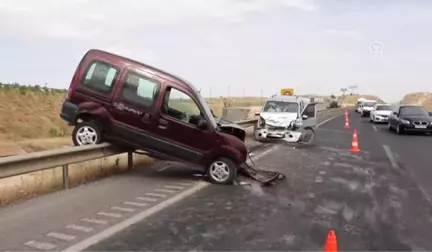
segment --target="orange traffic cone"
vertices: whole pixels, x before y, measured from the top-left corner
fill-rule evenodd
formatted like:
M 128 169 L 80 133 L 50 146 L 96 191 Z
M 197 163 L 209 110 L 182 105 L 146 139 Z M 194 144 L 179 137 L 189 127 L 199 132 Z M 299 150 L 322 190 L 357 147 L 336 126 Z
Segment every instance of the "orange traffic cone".
M 337 252 L 338 250 L 337 240 L 335 232 L 332 230 L 330 230 L 327 237 L 325 244 L 324 251 L 327 252 Z
M 353 132 L 352 142 L 352 146 L 349 150 L 349 151 L 354 152 L 359 152 L 360 150 L 358 146 L 358 142 L 357 131 L 355 128 Z
M 346 117 L 345 120 L 345 124 L 344 128 L 346 129 L 350 129 L 350 126 L 348 117 Z

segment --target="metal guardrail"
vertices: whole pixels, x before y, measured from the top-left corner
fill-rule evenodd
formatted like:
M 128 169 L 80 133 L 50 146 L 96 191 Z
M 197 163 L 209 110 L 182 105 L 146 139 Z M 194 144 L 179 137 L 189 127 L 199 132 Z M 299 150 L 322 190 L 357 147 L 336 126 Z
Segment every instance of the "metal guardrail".
M 104 143 L 95 145 L 68 147 L 43 151 L 0 158 L 0 178 L 5 178 L 53 168 L 62 167 L 62 172 L 63 188 L 68 190 L 69 186 L 68 171 L 69 165 L 119 154 L 126 153 L 125 151 L 117 148 L 108 143 Z M 257 119 L 252 119 L 235 122 L 245 128 L 253 126 L 257 123 Z M 128 168 L 131 169 L 133 165 L 133 157 L 132 152 L 128 152 Z M 317 111 L 322 113 L 325 109 Z

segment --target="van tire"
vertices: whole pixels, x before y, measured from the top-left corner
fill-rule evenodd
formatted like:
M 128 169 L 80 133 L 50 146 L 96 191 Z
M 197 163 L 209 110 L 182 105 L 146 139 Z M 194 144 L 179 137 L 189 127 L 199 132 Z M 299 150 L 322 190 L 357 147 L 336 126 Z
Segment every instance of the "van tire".
M 92 121 L 84 121 L 76 124 L 72 133 L 72 139 L 75 146 L 91 145 L 96 144 L 100 144 L 103 140 L 103 133 L 101 129 L 98 125 L 98 124 Z
M 211 162 L 207 169 L 207 176 L 211 183 L 216 184 L 222 184 L 226 185 L 228 184 L 232 184 L 235 178 L 237 177 L 238 169 L 237 165 L 230 159 L 221 157 L 223 158 L 218 158 Z

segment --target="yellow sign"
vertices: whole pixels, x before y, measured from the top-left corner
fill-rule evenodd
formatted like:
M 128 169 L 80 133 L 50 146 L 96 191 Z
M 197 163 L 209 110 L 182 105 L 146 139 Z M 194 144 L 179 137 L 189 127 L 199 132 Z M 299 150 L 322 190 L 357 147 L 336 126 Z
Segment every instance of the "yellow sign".
M 290 88 L 286 89 L 281 89 L 281 95 L 293 96 L 294 94 L 294 89 Z

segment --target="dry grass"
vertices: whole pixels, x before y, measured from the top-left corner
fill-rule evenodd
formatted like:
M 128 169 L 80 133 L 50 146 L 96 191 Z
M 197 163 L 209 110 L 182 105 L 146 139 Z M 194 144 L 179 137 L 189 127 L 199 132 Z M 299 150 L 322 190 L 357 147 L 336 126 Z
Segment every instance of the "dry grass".
M 425 107 L 428 111 L 432 111 L 432 93 L 426 92 L 418 92 L 416 93 L 411 93 L 404 96 L 402 103 L 404 104 L 421 105 Z
M 374 95 L 369 95 L 365 94 L 359 95 L 361 94 L 354 94 L 350 96 L 349 95 L 344 98 L 346 99 L 343 99 L 343 104 L 350 105 L 355 105 L 358 99 L 362 97 L 369 100 L 375 100 L 379 103 L 384 103 L 384 101 L 378 97 Z
M 70 135 L 72 131 L 72 127 L 70 127 L 59 117 L 60 109 L 65 94 L 57 93 L 31 92 L 21 93 L 17 90 L 8 91 L 0 90 L 0 142 L 3 143 L 0 149 L 7 154 L 16 150 L 22 149 L 28 152 L 38 151 L 66 146 L 70 146 L 72 143 Z M 206 99 L 217 116 L 221 116 L 224 107 L 230 106 L 235 107 L 241 107 L 258 106 L 263 102 L 263 98 L 251 97 L 233 97 L 229 99 L 225 98 L 218 98 Z

